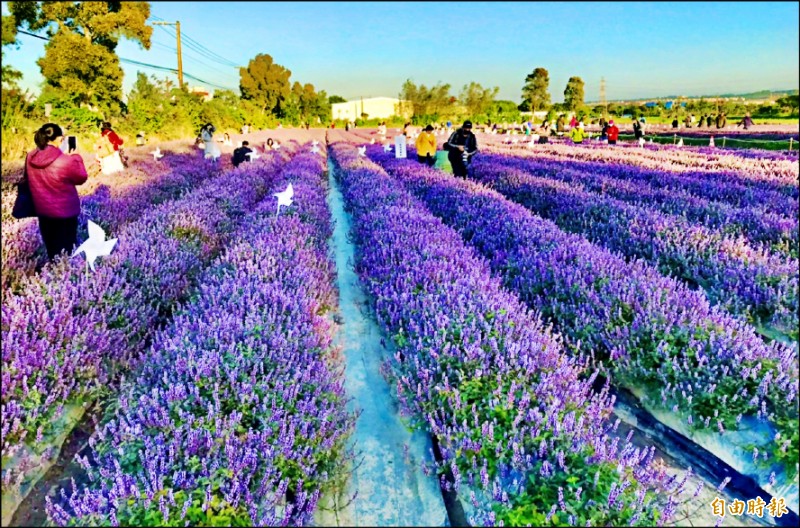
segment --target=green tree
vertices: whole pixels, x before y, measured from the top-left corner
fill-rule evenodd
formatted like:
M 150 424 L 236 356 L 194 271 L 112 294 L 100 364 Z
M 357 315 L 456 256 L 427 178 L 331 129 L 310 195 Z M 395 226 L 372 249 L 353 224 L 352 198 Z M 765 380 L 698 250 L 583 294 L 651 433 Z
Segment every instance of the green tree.
M 273 61 L 272 57 L 268 54 L 258 54 L 255 58 L 250 60 L 247 68 L 240 68 L 240 89 L 243 99 L 253 102 L 265 115 L 281 116 L 283 112 L 282 107 L 289 98 L 292 92 L 289 81 L 291 71 Z
M 346 99 L 338 95 L 331 95 L 328 99 L 329 103 L 332 104 L 341 103 L 346 102 Z
M 115 51 L 120 39 L 125 38 L 137 42 L 145 49 L 149 49 L 152 28 L 145 23 L 150 14 L 149 2 L 96 2 L 9 2 L 9 8 L 16 18 L 17 28 L 26 25 L 34 32 L 45 28 L 50 39 L 45 54 L 37 63 L 47 84 L 57 89 L 76 105 L 87 104 L 97 106 L 107 112 L 114 112 L 120 108 L 123 73 Z
M 489 88 L 483 88 L 479 83 L 471 82 L 470 84 L 463 87 L 459 97 L 459 103 L 465 107 L 468 116 L 480 121 L 485 121 L 496 96 L 499 91 L 499 87 Z
M 402 101 L 398 110 L 400 114 L 413 116 L 415 122 L 435 120 L 453 111 L 453 99 L 450 93 L 451 85 L 439 83 L 430 88 L 423 85 L 417 86 L 409 79 L 403 84 L 399 98 Z
M 584 82 L 580 77 L 574 76 L 569 79 L 564 92 L 564 105 L 568 111 L 575 111 L 584 104 Z
M 777 105 L 792 115 L 796 115 L 800 106 L 799 99 L 799 95 L 788 95 L 778 99 L 776 102 Z
M 546 109 L 550 103 L 550 95 L 548 91 L 549 85 L 549 73 L 544 67 L 537 67 L 534 71 L 527 76 L 522 91 L 522 97 L 528 104 L 531 111 L 537 111 Z
M 4 56 L 6 46 L 15 45 L 18 49 L 19 45 L 17 38 L 17 30 L 23 24 L 29 24 L 35 17 L 37 7 L 35 2 L 12 2 L 9 6 L 10 14 L 2 16 L 2 53 L 2 84 L 4 89 L 16 89 L 18 80 L 22 78 L 22 73 L 6 63 Z
M 127 118 L 132 129 L 137 131 L 141 130 L 149 134 L 162 130 L 166 124 L 172 122 L 173 116 L 166 110 L 169 105 L 167 98 L 168 89 L 153 78 L 153 83 L 143 72 L 137 72 L 137 79 L 128 96 L 128 113 Z
M 488 113 L 488 118 L 495 122 L 520 122 L 522 119 L 518 105 L 512 101 L 504 100 L 498 100 L 500 101 L 495 101 Z
M 4 89 L 12 89 L 17 87 L 16 83 L 22 76 L 21 72 L 11 67 L 6 61 L 4 56 L 6 45 L 18 45 L 16 38 L 17 29 L 13 15 L 2 16 L 2 85 Z

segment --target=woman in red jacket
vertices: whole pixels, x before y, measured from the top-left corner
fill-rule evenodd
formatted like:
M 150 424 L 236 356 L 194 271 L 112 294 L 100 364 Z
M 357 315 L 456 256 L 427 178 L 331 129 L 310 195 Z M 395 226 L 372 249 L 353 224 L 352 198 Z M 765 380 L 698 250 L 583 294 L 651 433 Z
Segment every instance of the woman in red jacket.
M 99 157 L 103 158 L 116 152 L 119 152 L 120 160 L 125 168 L 127 165 L 127 158 L 121 147 L 124 142 L 112 128 L 111 123 L 106 121 L 101 123 L 101 137 L 98 144 Z
M 87 180 L 87 172 L 80 154 L 64 154 L 59 147 L 64 135 L 61 129 L 57 124 L 47 123 L 36 132 L 34 138 L 37 148 L 28 154 L 26 160 L 26 171 L 42 238 L 47 250 L 48 257 L 51 261 L 64 250 L 71 251 L 77 242 L 78 216 L 80 212 L 80 202 L 76 188 Z

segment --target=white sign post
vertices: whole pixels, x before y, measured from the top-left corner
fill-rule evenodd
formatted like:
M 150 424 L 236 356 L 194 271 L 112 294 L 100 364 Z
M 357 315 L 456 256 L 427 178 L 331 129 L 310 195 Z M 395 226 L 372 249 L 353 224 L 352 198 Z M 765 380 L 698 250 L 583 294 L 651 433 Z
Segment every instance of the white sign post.
M 395 158 L 400 158 L 404 159 L 407 157 L 406 152 L 406 137 L 403 135 L 395 136 Z

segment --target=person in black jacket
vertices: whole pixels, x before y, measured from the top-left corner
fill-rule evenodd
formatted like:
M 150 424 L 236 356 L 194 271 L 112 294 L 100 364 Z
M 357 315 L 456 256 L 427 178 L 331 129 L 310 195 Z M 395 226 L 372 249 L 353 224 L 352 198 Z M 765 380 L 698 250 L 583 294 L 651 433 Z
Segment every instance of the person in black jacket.
M 450 162 L 455 176 L 467 178 L 467 167 L 471 158 L 478 150 L 476 137 L 472 132 L 472 121 L 466 120 L 462 127 L 453 133 L 443 147 L 445 151 L 448 151 L 448 158 Z
M 636 141 L 637 140 L 643 137 L 643 132 L 642 127 L 640 122 L 634 118 L 633 123 L 633 130 Z
M 234 150 L 232 158 L 232 163 L 234 167 L 238 167 L 241 163 L 248 160 L 247 154 L 252 153 L 252 149 L 249 148 L 249 141 L 243 141 L 242 146 Z

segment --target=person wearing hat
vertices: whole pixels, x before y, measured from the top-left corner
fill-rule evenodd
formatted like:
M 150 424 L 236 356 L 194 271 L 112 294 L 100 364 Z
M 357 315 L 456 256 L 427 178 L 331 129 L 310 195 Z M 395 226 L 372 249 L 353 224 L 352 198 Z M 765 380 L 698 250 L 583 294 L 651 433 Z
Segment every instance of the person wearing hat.
M 448 158 L 450 162 L 455 176 L 467 178 L 467 167 L 471 158 L 478 150 L 476 137 L 472 132 L 472 122 L 468 120 L 464 122 L 461 128 L 455 131 L 444 145 L 444 150 L 448 151 Z
M 613 119 L 609 121 L 609 126 L 607 132 L 608 140 L 608 144 L 616 144 L 618 139 L 619 134 L 619 130 L 615 123 Z
M 416 140 L 415 144 L 417 151 L 417 158 L 420 163 L 424 163 L 432 167 L 435 165 L 435 159 L 437 147 L 437 142 L 436 137 L 433 133 L 434 127 L 429 123 L 426 128 L 419 135 Z

